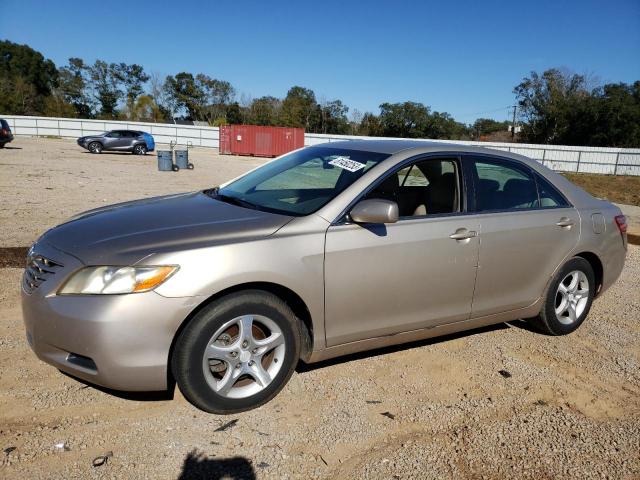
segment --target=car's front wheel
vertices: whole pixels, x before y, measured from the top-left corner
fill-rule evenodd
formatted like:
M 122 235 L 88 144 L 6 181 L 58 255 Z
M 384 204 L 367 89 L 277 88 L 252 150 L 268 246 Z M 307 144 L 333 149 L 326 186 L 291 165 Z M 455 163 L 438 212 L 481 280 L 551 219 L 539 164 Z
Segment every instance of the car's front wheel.
M 96 154 L 100 154 L 103 148 L 101 143 L 99 142 L 92 142 L 88 145 L 88 149 L 91 153 Z
M 144 155 L 147 153 L 147 149 L 146 146 L 139 144 L 135 146 L 133 150 L 133 153 L 137 155 Z
M 567 262 L 556 274 L 549 285 L 543 307 L 538 317 L 530 320 L 532 324 L 545 333 L 552 335 L 565 335 L 576 330 L 585 319 L 589 312 L 596 290 L 595 276 L 593 269 L 588 261 L 580 257 L 574 257 Z
M 288 305 L 275 295 L 260 290 L 249 290 L 228 295 L 206 306 L 191 319 L 177 339 L 171 361 L 172 373 L 183 395 L 195 406 L 210 413 L 230 414 L 255 408 L 267 402 L 277 395 L 292 375 L 300 354 L 300 324 Z

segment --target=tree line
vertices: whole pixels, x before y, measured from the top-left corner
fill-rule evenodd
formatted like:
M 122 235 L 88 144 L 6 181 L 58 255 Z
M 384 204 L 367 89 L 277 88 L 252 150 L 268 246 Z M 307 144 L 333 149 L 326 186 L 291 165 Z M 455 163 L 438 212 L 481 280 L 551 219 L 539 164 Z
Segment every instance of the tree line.
M 0 113 L 6 114 L 108 119 L 173 123 L 174 119 L 202 121 L 210 125 L 237 124 L 301 127 L 313 133 L 350 134 L 372 136 L 470 140 L 485 139 L 508 140 L 511 136 L 506 133 L 510 122 L 479 117 L 472 125 L 458 122 L 449 113 L 435 111 L 419 102 L 381 103 L 378 113 L 353 111 L 340 100 L 318 99 L 312 90 L 301 86 L 292 86 L 284 98 L 265 96 L 254 99 L 244 94 L 239 96 L 230 82 L 201 73 L 182 72 L 164 77 L 147 71 L 139 64 L 109 63 L 99 59 L 90 64 L 79 58 L 70 58 L 67 64 L 59 67 L 29 46 L 0 40 Z M 514 88 L 521 130 L 514 140 L 525 142 L 553 144 L 632 147 L 640 147 L 640 82 L 599 85 L 586 77 L 552 68 L 540 74 L 533 72 Z

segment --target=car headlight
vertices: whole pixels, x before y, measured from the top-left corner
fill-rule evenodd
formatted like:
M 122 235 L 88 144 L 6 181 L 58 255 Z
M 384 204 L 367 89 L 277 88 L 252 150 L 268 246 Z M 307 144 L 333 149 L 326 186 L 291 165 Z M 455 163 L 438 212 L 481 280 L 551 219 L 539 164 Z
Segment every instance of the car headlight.
M 144 292 L 154 289 L 170 277 L 179 268 L 175 266 L 95 266 L 84 268 L 73 274 L 57 293 L 61 295 L 70 294 L 122 294 Z

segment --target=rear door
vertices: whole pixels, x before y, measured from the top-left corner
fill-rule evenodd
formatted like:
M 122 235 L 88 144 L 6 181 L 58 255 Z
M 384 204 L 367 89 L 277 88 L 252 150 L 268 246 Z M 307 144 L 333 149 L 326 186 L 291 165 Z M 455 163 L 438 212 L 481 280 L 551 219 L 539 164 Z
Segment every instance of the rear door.
M 465 158 L 465 165 L 474 184 L 474 200 L 472 208 L 477 212 L 480 225 L 480 243 L 478 271 L 472 310 L 472 318 L 528 307 L 540 297 L 552 273 L 579 241 L 580 225 L 578 213 L 554 187 L 524 164 L 514 160 L 490 156 L 474 156 Z

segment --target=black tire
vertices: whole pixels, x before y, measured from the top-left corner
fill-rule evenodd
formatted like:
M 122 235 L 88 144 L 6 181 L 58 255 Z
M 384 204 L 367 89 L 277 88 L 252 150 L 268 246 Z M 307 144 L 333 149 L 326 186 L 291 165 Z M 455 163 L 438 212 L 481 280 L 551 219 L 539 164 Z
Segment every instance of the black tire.
M 144 155 L 147 153 L 147 149 L 145 145 L 139 144 L 137 145 L 135 145 L 133 149 L 133 153 L 137 155 Z
M 174 164 L 172 167 L 172 169 L 174 172 L 178 172 L 180 170 L 178 166 Z
M 5 143 L 0 143 L 0 149 L 5 147 Z
M 545 302 L 540 313 L 537 317 L 528 320 L 532 325 L 542 332 L 554 336 L 565 335 L 573 332 L 580 326 L 587 316 L 590 310 L 596 290 L 595 276 L 593 269 L 588 261 L 579 257 L 573 257 L 562 266 L 556 274 L 550 283 L 545 296 Z M 588 295 L 586 304 L 583 310 L 572 323 L 567 324 L 560 321 L 556 313 L 559 292 L 558 291 L 560 284 L 570 273 L 575 271 L 582 272 L 586 277 L 588 281 Z
M 187 167 L 189 170 L 193 170 L 194 169 L 194 165 L 191 163 L 189 163 Z
M 102 144 L 99 142 L 92 142 L 88 145 L 88 149 L 91 153 L 96 154 L 100 154 L 103 148 Z
M 300 323 L 287 304 L 278 297 L 270 293 L 258 290 L 248 290 L 240 292 L 233 293 L 219 299 L 206 306 L 192 318 L 178 336 L 171 359 L 171 369 L 177 384 L 187 400 L 198 408 L 209 413 L 224 414 L 232 414 L 259 407 L 276 396 L 289 380 L 298 362 L 302 341 Z M 245 315 L 265 316 L 273 321 L 282 332 L 285 347 L 280 369 L 266 386 L 255 394 L 242 398 L 230 398 L 219 394 L 208 384 L 203 365 L 204 353 L 213 335 L 227 322 Z

